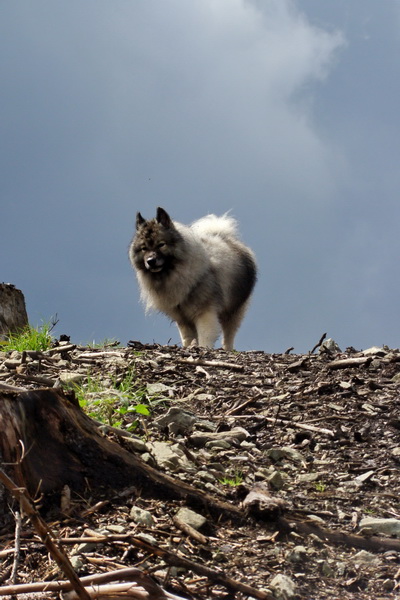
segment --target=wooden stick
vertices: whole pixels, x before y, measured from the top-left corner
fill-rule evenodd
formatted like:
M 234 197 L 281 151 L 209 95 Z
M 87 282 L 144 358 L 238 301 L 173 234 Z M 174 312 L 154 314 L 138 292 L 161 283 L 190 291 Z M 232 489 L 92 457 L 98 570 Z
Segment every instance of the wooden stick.
M 333 370 L 345 368 L 353 368 L 363 366 L 363 365 L 367 366 L 372 362 L 372 357 L 357 357 L 355 358 L 350 358 L 333 361 L 327 364 L 327 368 Z
M 258 600 L 273 600 L 273 596 L 267 592 L 261 591 L 241 582 L 231 578 L 221 571 L 217 571 L 178 555 L 172 552 L 150 544 L 138 538 L 131 537 L 130 541 L 134 545 L 153 554 L 160 557 L 166 562 L 171 565 L 185 568 L 223 585 L 229 589 L 241 592 L 245 595 L 249 596 Z
M 37 512 L 27 493 L 24 488 L 19 488 L 6 474 L 1 468 L 0 471 L 0 481 L 6 487 L 19 503 L 21 508 L 28 517 L 46 548 L 60 568 L 64 573 L 71 583 L 72 588 L 75 590 L 80 600 L 90 600 L 90 597 L 84 588 L 65 553 L 55 544 L 51 538 L 51 533 L 47 525 Z
M 244 371 L 244 366 L 233 363 L 229 363 L 220 361 L 211 361 L 199 359 L 194 360 L 184 359 L 176 359 L 174 362 L 188 366 L 203 366 L 230 369 L 238 371 Z
M 333 431 L 325 428 L 320 428 L 310 425 L 281 419 L 277 419 L 270 417 L 264 417 L 265 420 L 269 422 L 281 425 L 287 425 L 293 427 L 302 429 L 314 432 L 319 433 L 333 437 L 335 434 Z
M 21 392 L 26 391 L 27 391 L 27 388 L 26 388 L 15 386 L 0 382 L 0 389 L 7 391 Z
M 175 515 L 173 519 L 175 526 L 188 536 L 191 537 L 200 543 L 204 545 L 208 544 L 208 538 L 206 537 L 191 526 L 184 522 L 178 517 Z
M 321 345 L 326 337 L 327 333 L 324 333 L 321 337 L 317 344 L 314 346 L 310 352 L 310 354 L 313 354 L 316 349 Z
M 21 374 L 23 373 L 14 372 L 14 376 L 20 379 L 27 381 L 29 381 L 43 385 L 47 387 L 53 387 L 56 380 L 44 377 L 31 375 Z
M 116 541 L 128 541 L 133 545 L 139 548 L 163 559 L 168 565 L 181 567 L 194 572 L 226 587 L 232 590 L 239 591 L 246 595 L 259 600 L 273 600 L 272 596 L 266 592 L 260 591 L 248 585 L 228 577 L 223 571 L 217 571 L 169 551 L 148 543 L 130 534 L 116 534 L 112 535 L 100 535 L 96 537 L 72 538 L 66 538 L 61 540 L 63 544 L 68 543 L 75 543 L 81 540 L 87 542 L 102 543 Z M 125 569 L 123 570 L 94 576 L 82 577 L 81 582 L 85 584 L 116 580 L 116 574 L 119 573 L 121 580 L 126 576 Z M 49 592 L 61 589 L 69 589 L 69 587 L 65 586 L 61 587 L 48 587 Z M 132 570 L 131 576 L 138 573 L 142 573 L 143 578 L 147 576 L 138 569 Z M 47 585 L 60 585 L 61 582 L 52 582 Z M 5 594 L 3 592 L 4 588 L 0 588 L 0 596 Z M 142 579 L 141 584 L 145 587 L 145 581 Z
M 16 522 L 15 531 L 15 547 L 13 564 L 10 578 L 12 583 L 16 585 L 17 579 L 17 574 L 20 556 L 20 546 L 21 524 L 21 515 L 20 511 L 15 511 L 15 524 Z
M 142 571 L 136 568 L 131 567 L 103 573 L 86 576 L 81 578 L 81 582 L 87 587 L 92 586 L 100 586 L 107 583 L 119 581 L 127 581 L 127 587 L 132 586 L 132 581 L 139 584 L 150 593 L 154 591 L 163 592 L 163 597 L 167 600 L 185 600 L 164 590 L 147 575 Z M 68 581 L 60 581 L 44 581 L 40 582 L 6 586 L 0 587 L 0 596 L 11 595 L 16 595 L 24 593 L 54 592 L 67 591 L 71 589 L 71 583 Z M 102 590 L 106 591 L 105 586 Z

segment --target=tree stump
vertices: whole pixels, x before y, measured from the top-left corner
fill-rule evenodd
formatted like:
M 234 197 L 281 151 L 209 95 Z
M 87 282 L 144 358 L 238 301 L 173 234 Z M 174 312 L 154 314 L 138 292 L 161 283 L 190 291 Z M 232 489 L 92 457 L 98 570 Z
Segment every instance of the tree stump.
M 20 392 L 0 392 L 0 455 L 18 484 L 27 488 L 30 494 L 60 492 L 66 484 L 76 491 L 82 491 L 88 486 L 92 488 L 107 487 L 118 489 L 130 483 L 144 483 L 136 469 L 139 459 L 101 434 L 97 426 L 80 408 L 75 399 L 74 394 L 52 389 L 42 389 Z
M 190 504 L 207 506 L 211 512 L 238 517 L 241 513 L 240 509 L 213 497 L 203 490 L 199 490 L 150 466 L 139 457 L 102 435 L 96 423 L 81 410 L 73 392 L 64 392 L 59 389 L 49 388 L 19 392 L 9 391 L 0 391 L 0 457 L 9 475 L 17 485 L 26 488 L 32 497 L 42 494 L 50 496 L 59 495 L 66 484 L 75 492 L 89 492 L 93 497 L 101 490 L 111 489 L 115 490 L 133 486 L 139 494 L 162 498 L 184 498 Z
M 28 325 L 28 318 L 23 293 L 12 284 L 0 283 L 0 340 L 5 340 L 10 333 L 15 333 L 27 327 Z

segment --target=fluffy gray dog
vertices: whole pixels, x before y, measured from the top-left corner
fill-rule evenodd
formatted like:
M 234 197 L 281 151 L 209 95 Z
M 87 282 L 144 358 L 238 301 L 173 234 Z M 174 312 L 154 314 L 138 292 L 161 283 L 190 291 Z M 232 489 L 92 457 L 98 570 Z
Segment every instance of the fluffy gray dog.
M 177 323 L 183 346 L 196 343 L 200 346 L 212 348 L 223 329 L 223 349 L 232 350 L 235 336 L 245 313 L 251 293 L 256 281 L 256 265 L 254 253 L 238 239 L 236 220 L 227 215 L 221 216 L 209 215 L 186 226 L 172 220 L 164 209 L 158 207 L 155 219 L 146 220 L 137 212 L 136 232 L 129 249 L 129 257 L 138 277 L 142 299 L 148 309 L 155 309 L 164 313 Z

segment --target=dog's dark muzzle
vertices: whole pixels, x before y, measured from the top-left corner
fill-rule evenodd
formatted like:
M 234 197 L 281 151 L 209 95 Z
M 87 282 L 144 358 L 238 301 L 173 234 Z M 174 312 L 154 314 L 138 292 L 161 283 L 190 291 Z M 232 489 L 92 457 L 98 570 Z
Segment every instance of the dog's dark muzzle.
M 158 272 L 162 270 L 164 263 L 164 258 L 154 253 L 152 253 L 145 257 L 145 263 L 146 269 L 152 272 Z

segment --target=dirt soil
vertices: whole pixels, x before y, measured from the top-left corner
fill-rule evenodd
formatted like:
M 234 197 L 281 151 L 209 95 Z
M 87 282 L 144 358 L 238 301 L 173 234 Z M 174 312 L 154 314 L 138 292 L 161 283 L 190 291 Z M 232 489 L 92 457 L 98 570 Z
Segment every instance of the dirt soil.
M 44 515 L 55 536 L 66 540 L 63 546 L 79 576 L 137 566 L 172 594 L 194 600 L 264 598 L 344 599 L 377 600 L 400 598 L 400 352 L 385 347 L 359 352 L 353 349 L 298 355 L 216 351 L 143 345 L 133 341 L 129 347 L 85 348 L 68 343 L 40 354 L 0 353 L 0 385 L 28 388 L 86 385 L 90 400 L 83 409 L 94 419 L 105 422 L 103 433 L 158 469 L 242 510 L 238 516 L 214 514 L 205 507 L 189 507 L 204 518 L 204 523 L 187 529 L 175 515 L 186 501 L 142 496 L 140 489 L 90 490 L 84 497 L 75 494 L 63 507 L 64 513 Z M 23 517 L 17 584 L 65 578 L 36 536 L 27 519 Z M 0 521 L 0 591 L 9 581 L 14 558 L 14 514 L 7 504 Z M 184 567 L 167 555 L 152 553 L 133 540 L 143 541 L 253 588 L 254 596 L 206 575 L 200 569 Z M 369 528 L 364 519 L 384 519 L 381 531 Z M 44 593 L 28 596 L 38 598 L 59 597 Z M 168 448 L 172 453 L 161 456 L 157 452 Z M 83 543 L 84 536 L 91 536 L 91 543 Z M 93 542 L 94 535 L 108 536 Z M 123 388 L 129 378 L 132 389 Z

